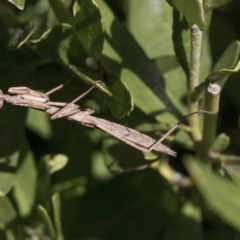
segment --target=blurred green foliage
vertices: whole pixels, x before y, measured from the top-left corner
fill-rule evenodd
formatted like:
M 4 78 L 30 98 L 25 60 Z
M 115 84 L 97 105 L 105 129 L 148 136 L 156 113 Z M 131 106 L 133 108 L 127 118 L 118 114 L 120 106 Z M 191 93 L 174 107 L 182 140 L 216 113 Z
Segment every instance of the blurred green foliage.
M 219 130 L 211 149 L 213 154 L 205 158 L 196 154 L 198 146 L 190 134 L 191 126 L 181 125 L 178 130 L 163 142 L 179 154 L 177 159 L 150 153 L 144 154 L 96 129 L 90 129 L 64 119 L 50 121 L 46 113 L 5 103 L 0 112 L 0 239 L 13 240 L 53 239 L 60 240 L 87 240 L 108 239 L 112 240 L 179 239 L 238 239 L 240 228 L 238 217 L 240 213 L 239 191 L 240 161 L 238 119 L 239 111 L 239 74 L 240 32 L 239 27 L 240 5 L 238 0 L 208 0 L 204 1 L 168 0 L 119 0 L 115 1 L 107 0 L 0 0 L 0 87 L 4 94 L 10 86 L 25 86 L 45 92 L 71 78 L 71 82 L 64 88 L 51 95 L 51 101 L 69 102 L 98 80 L 104 81 L 96 84 L 96 89 L 81 101 L 81 109 L 88 108 L 94 109 L 96 116 L 133 128 L 157 139 L 165 133 L 174 123 L 188 112 L 187 102 L 191 45 L 190 27 L 194 24 L 203 32 L 202 52 L 199 80 L 196 90 L 201 106 L 207 80 L 216 81 L 222 88 L 218 126 L 211 126 Z

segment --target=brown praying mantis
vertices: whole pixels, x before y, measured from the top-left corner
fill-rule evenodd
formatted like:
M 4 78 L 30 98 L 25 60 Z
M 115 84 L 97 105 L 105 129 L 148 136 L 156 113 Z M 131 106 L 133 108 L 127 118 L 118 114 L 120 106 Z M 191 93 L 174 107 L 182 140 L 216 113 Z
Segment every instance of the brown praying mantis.
M 91 87 L 88 91 L 84 93 L 69 103 L 57 102 L 50 102 L 49 95 L 54 92 L 66 85 L 68 83 L 65 83 L 51 90 L 46 93 L 42 93 L 38 92 L 26 87 L 15 87 L 9 88 L 8 92 L 12 95 L 3 94 L 0 89 L 0 108 L 3 106 L 3 100 L 14 105 L 29 107 L 35 109 L 41 110 L 51 115 L 50 119 L 55 119 L 65 117 L 69 120 L 75 121 L 85 126 L 90 127 L 95 127 L 100 129 L 106 132 L 124 142 L 139 150 L 144 152 L 155 151 L 160 152 L 176 157 L 177 153 L 161 143 L 164 139 L 174 131 L 182 121 L 183 119 L 174 125 L 163 137 L 158 140 L 152 138 L 133 129 L 122 126 L 122 125 L 99 118 L 92 116 L 95 111 L 91 109 L 81 110 L 79 106 L 74 103 L 79 100 L 92 90 L 95 86 L 95 85 Z M 194 113 L 191 113 L 184 117 L 185 118 L 196 113 L 195 111 Z M 197 111 L 206 113 L 206 111 L 202 110 Z

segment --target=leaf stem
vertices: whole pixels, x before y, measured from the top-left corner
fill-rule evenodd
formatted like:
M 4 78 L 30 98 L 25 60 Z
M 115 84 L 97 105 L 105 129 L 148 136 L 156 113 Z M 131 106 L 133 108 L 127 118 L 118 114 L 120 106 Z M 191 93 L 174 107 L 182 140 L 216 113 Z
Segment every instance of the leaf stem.
M 202 37 L 202 32 L 198 27 L 198 26 L 194 24 L 190 27 L 191 31 L 191 51 L 190 55 L 189 72 L 189 80 L 188 97 L 188 101 L 189 113 L 195 112 L 199 110 L 199 102 L 191 97 L 194 95 L 195 89 L 199 84 L 200 62 L 201 55 Z M 199 117 L 197 114 L 190 117 L 189 118 L 189 124 L 191 125 L 192 129 L 192 136 L 194 141 L 196 142 L 200 141 L 202 136 L 201 133 L 199 122 Z

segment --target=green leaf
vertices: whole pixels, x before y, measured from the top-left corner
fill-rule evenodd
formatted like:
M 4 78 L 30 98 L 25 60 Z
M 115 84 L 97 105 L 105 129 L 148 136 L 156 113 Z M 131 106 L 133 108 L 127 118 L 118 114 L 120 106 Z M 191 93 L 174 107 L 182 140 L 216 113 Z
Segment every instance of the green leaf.
M 201 163 L 192 157 L 188 155 L 184 160 L 185 165 L 189 173 L 193 179 L 197 187 L 201 194 L 204 199 L 212 209 L 217 214 L 221 217 L 221 219 L 239 231 L 240 229 L 240 223 L 238 217 L 240 213 L 240 204 L 239 200 L 240 196 L 240 191 L 239 187 L 232 182 L 217 175 L 208 167 L 202 163 Z
M 102 25 L 101 20 L 101 15 L 99 10 L 98 7 L 94 1 L 90 0 L 83 0 L 81 1 L 80 10 L 76 13 L 75 18 L 75 27 L 78 37 L 78 38 L 86 52 L 88 56 L 93 56 L 97 58 L 98 58 L 101 52 L 102 52 L 104 40 L 104 34 Z
M 105 87 L 101 82 L 97 82 L 90 77 L 84 74 L 82 69 L 81 70 L 75 66 L 71 65 L 70 68 L 74 74 L 76 76 L 88 83 L 95 86 L 102 91 L 111 96 L 108 96 L 104 95 L 103 97 L 105 100 L 106 105 L 110 108 L 113 115 L 117 118 L 122 118 L 127 115 L 131 112 L 133 108 L 133 104 L 131 96 L 129 91 L 125 85 L 124 82 L 119 79 L 115 75 L 111 74 L 107 75 L 106 83 L 108 88 Z
M 14 229 L 8 228 L 5 230 L 6 240 L 17 240 L 17 238 L 15 232 L 12 230 Z
M 67 8 L 67 4 L 63 2 L 65 1 L 59 0 L 49 0 L 49 2 L 57 18 L 60 23 L 64 23 L 73 24 L 73 19 L 71 15 L 69 10 Z
M 83 73 L 83 71 L 76 66 L 72 65 L 70 65 L 69 69 L 71 70 L 74 75 L 75 76 L 79 78 L 89 84 L 94 85 L 100 90 L 106 93 L 111 96 L 112 96 L 112 93 L 107 89 L 108 88 L 104 86 L 100 83 Z
M 42 138 L 46 140 L 48 140 L 51 138 L 52 134 L 51 124 L 49 118 L 49 117 L 45 112 L 37 111 L 33 109 L 29 109 L 28 112 L 26 123 L 26 127 L 35 133 Z M 37 118 L 37 122 L 36 120 Z
M 0 160 L 1 165 L 0 178 L 0 197 L 3 196 L 4 196 L 10 191 L 13 186 L 15 179 L 15 173 L 14 173 L 18 165 L 19 160 L 19 156 L 20 154 L 18 150 L 17 152 L 13 153 L 7 157 L 1 157 Z
M 32 152 L 29 150 L 26 153 L 16 174 L 16 178 L 14 184 L 14 189 L 13 194 L 18 207 L 19 213 L 21 217 L 25 217 L 29 215 L 33 207 L 35 201 L 36 193 L 36 186 L 37 174 L 34 157 Z M 30 149 L 26 142 L 26 140 L 24 140 L 24 142 L 26 149 Z
M 17 214 L 12 204 L 8 198 L 6 197 L 0 197 L 0 226 L 2 227 L 6 225 L 17 218 Z
M 162 239 L 166 240 L 179 239 L 177 240 L 189 239 L 200 240 L 204 239 L 203 237 L 202 222 L 201 224 L 202 216 L 202 211 L 199 207 L 194 204 L 190 202 L 185 202 L 181 210 L 181 214 L 179 214 L 179 217 L 172 223 L 170 227 L 168 227 Z
M 189 69 L 190 49 L 191 45 L 190 40 L 190 30 L 187 23 L 182 14 L 181 15 L 178 11 L 174 10 L 173 13 L 173 35 L 172 39 L 173 39 L 174 48 L 177 58 L 185 73 L 187 77 L 189 73 Z
M 203 92 L 205 88 L 206 82 L 207 81 L 212 81 L 216 82 L 221 81 L 219 85 L 224 85 L 225 81 L 234 73 L 238 72 L 240 69 L 240 61 L 239 61 L 236 66 L 232 69 L 222 69 L 218 71 L 216 71 L 211 74 L 206 78 L 205 82 L 201 83 L 198 87 L 195 88 L 195 91 L 199 94 Z
M 207 77 L 206 80 L 207 81 L 212 80 L 216 82 L 218 81 L 222 81 L 224 82 L 220 82 L 220 85 L 223 85 L 225 80 L 232 74 L 238 72 L 240 69 L 240 61 L 239 61 L 236 66 L 232 69 L 222 69 L 218 71 L 214 72 Z
M 76 226 L 89 226 L 84 233 L 88 236 L 99 236 L 99 221 L 101 224 L 101 232 L 107 234 L 111 234 L 111 239 L 160 239 L 165 231 L 167 226 L 171 226 L 179 212 L 180 206 L 180 202 L 178 198 L 167 181 L 153 169 L 147 169 L 143 171 L 132 171 L 124 174 L 120 174 L 111 180 L 101 185 L 94 191 L 86 193 L 84 200 L 82 203 L 82 221 Z M 109 230 L 109 225 L 114 231 Z M 144 229 L 140 227 L 144 225 Z M 126 224 L 126 219 L 128 220 Z
M 174 54 L 173 48 L 172 41 L 170 41 L 172 33 L 172 10 L 170 6 L 164 1 L 154 0 L 150 1 L 142 0 L 130 0 L 125 3 L 127 3 L 128 15 L 127 22 L 128 28 L 136 40 L 144 50 L 150 59 L 157 58 L 161 56 L 168 56 Z
M 221 152 L 225 151 L 228 147 L 230 143 L 230 137 L 223 133 L 219 135 L 218 135 L 213 144 L 210 150 L 210 151 L 217 152 Z
M 149 166 L 149 161 L 144 160 L 144 155 L 139 151 L 124 143 L 123 143 L 116 139 L 112 138 L 107 138 L 104 142 L 104 158 L 106 166 L 107 166 L 112 173 L 120 173 L 126 171 L 141 169 L 142 168 L 143 169 Z
M 175 142 L 179 145 L 180 145 L 186 149 L 192 150 L 194 146 L 193 141 L 189 134 L 185 131 L 181 130 L 177 132 L 177 133 L 174 137 L 174 142 Z
M 205 0 L 204 3 L 204 9 L 206 12 L 215 8 L 221 7 L 221 6 L 226 4 L 234 0 Z
M 44 33 L 40 39 L 34 40 L 31 41 L 31 45 L 32 49 L 36 51 L 40 56 L 51 59 L 51 60 L 62 63 L 66 65 L 72 64 L 79 65 L 86 67 L 85 61 L 87 56 L 83 48 L 79 43 L 78 38 L 74 29 L 71 25 L 67 24 L 59 24 Z
M 38 212 L 43 221 L 44 222 L 51 239 L 56 239 L 56 234 L 53 223 L 47 211 L 43 206 L 39 205 L 38 206 Z
M 57 193 L 55 193 L 52 197 L 53 212 L 54 224 L 56 231 L 56 239 L 59 240 L 64 240 L 63 231 L 62 233 L 61 218 L 61 212 L 60 214 L 61 208 L 60 195 Z
M 175 120 L 175 117 L 168 112 L 174 112 L 175 108 L 166 94 L 164 87 L 163 79 L 156 66 L 150 61 L 125 28 L 115 17 L 108 7 L 103 1 L 97 0 L 97 3 L 100 9 L 103 21 L 105 32 L 106 30 L 104 48 L 100 60 L 107 72 L 119 76 L 124 82 L 130 91 L 134 101 L 134 104 L 138 107 L 145 113 L 151 115 L 160 121 L 171 122 Z
M 183 115 L 186 114 L 186 109 L 181 99 L 185 97 L 186 93 L 186 78 L 178 63 L 173 49 L 172 36 L 172 8 L 164 1 L 160 1 L 156 0 L 152 1 L 138 0 L 140 1 L 130 0 L 128 3 L 128 22 L 129 30 L 150 58 L 156 58 L 156 63 L 163 76 L 165 91 L 170 100 L 178 111 Z M 183 41 L 175 41 L 178 43 Z M 146 19 L 146 12 L 148 16 Z
M 9 42 L 8 47 L 10 50 L 14 50 L 20 48 L 24 43 L 28 41 L 28 40 L 32 35 L 34 32 L 36 28 L 35 23 L 33 21 L 29 21 L 29 22 L 25 24 L 25 25 L 20 28 L 16 29 L 11 38 Z
M 85 177 L 79 177 L 77 178 L 71 179 L 54 185 L 53 188 L 53 192 L 60 192 L 61 194 L 62 199 L 66 200 L 69 199 L 74 198 L 78 196 L 83 196 L 86 191 L 87 182 L 87 178 Z
M 49 174 L 53 174 L 55 172 L 60 170 L 65 167 L 68 161 L 68 157 L 66 155 L 62 154 L 58 154 L 53 157 L 49 155 L 46 155 L 43 160 L 46 168 Z
M 43 206 L 48 206 L 51 196 L 52 192 L 51 183 L 51 174 L 61 169 L 66 165 L 68 161 L 68 157 L 62 154 L 58 154 L 53 157 L 54 156 L 48 155 L 44 156 L 40 161 L 38 167 L 38 172 L 39 172 L 38 176 L 37 197 L 37 203 L 41 204 Z
M 229 45 L 218 59 L 214 67 L 214 70 L 217 71 L 218 71 L 225 68 L 233 68 L 236 64 L 238 61 L 239 56 L 240 52 L 240 41 L 236 41 L 238 40 L 231 42 Z
M 108 107 L 110 108 L 112 113 L 114 117 L 120 119 L 130 114 L 130 113 L 133 109 L 133 103 L 130 92 L 129 91 L 123 81 L 121 80 L 116 76 L 112 74 L 108 74 L 107 79 L 107 85 L 113 96 L 107 96 L 105 95 L 106 102 Z
M 199 28 L 203 30 L 204 28 L 204 23 L 205 19 L 204 18 L 205 14 L 203 10 L 202 1 L 196 0 L 190 0 L 192 1 L 184 0 L 167 0 L 167 1 L 173 8 L 177 10 L 184 15 L 188 23 L 188 25 L 196 24 Z
M 10 2 L 14 5 L 21 10 L 23 10 L 25 5 L 25 0 L 7 0 Z

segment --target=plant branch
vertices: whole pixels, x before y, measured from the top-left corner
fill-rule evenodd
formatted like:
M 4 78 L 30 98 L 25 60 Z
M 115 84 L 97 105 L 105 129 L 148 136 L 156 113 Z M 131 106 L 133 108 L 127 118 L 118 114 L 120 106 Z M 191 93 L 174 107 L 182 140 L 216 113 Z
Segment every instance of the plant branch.
M 200 152 L 199 152 L 201 156 L 206 156 L 214 141 L 216 137 L 216 131 L 218 114 L 214 114 L 216 115 L 206 115 L 204 116 L 204 120 L 203 137 L 199 147 Z M 216 83 L 212 83 L 210 81 L 206 88 L 205 93 L 205 109 L 206 111 L 218 113 L 219 109 L 219 105 L 220 93 L 221 89 L 219 85 Z
M 199 84 L 200 62 L 201 55 L 202 37 L 202 31 L 198 28 L 199 27 L 195 24 L 191 26 L 191 51 L 190 55 L 189 72 L 189 78 L 188 99 L 188 103 L 189 111 L 190 113 L 195 112 L 199 110 L 199 102 L 192 98 L 194 94 L 195 89 Z M 189 124 L 191 125 L 192 129 L 192 136 L 194 141 L 197 142 L 201 140 L 201 134 L 199 122 L 199 117 L 198 115 L 194 115 L 190 117 L 189 118 Z

